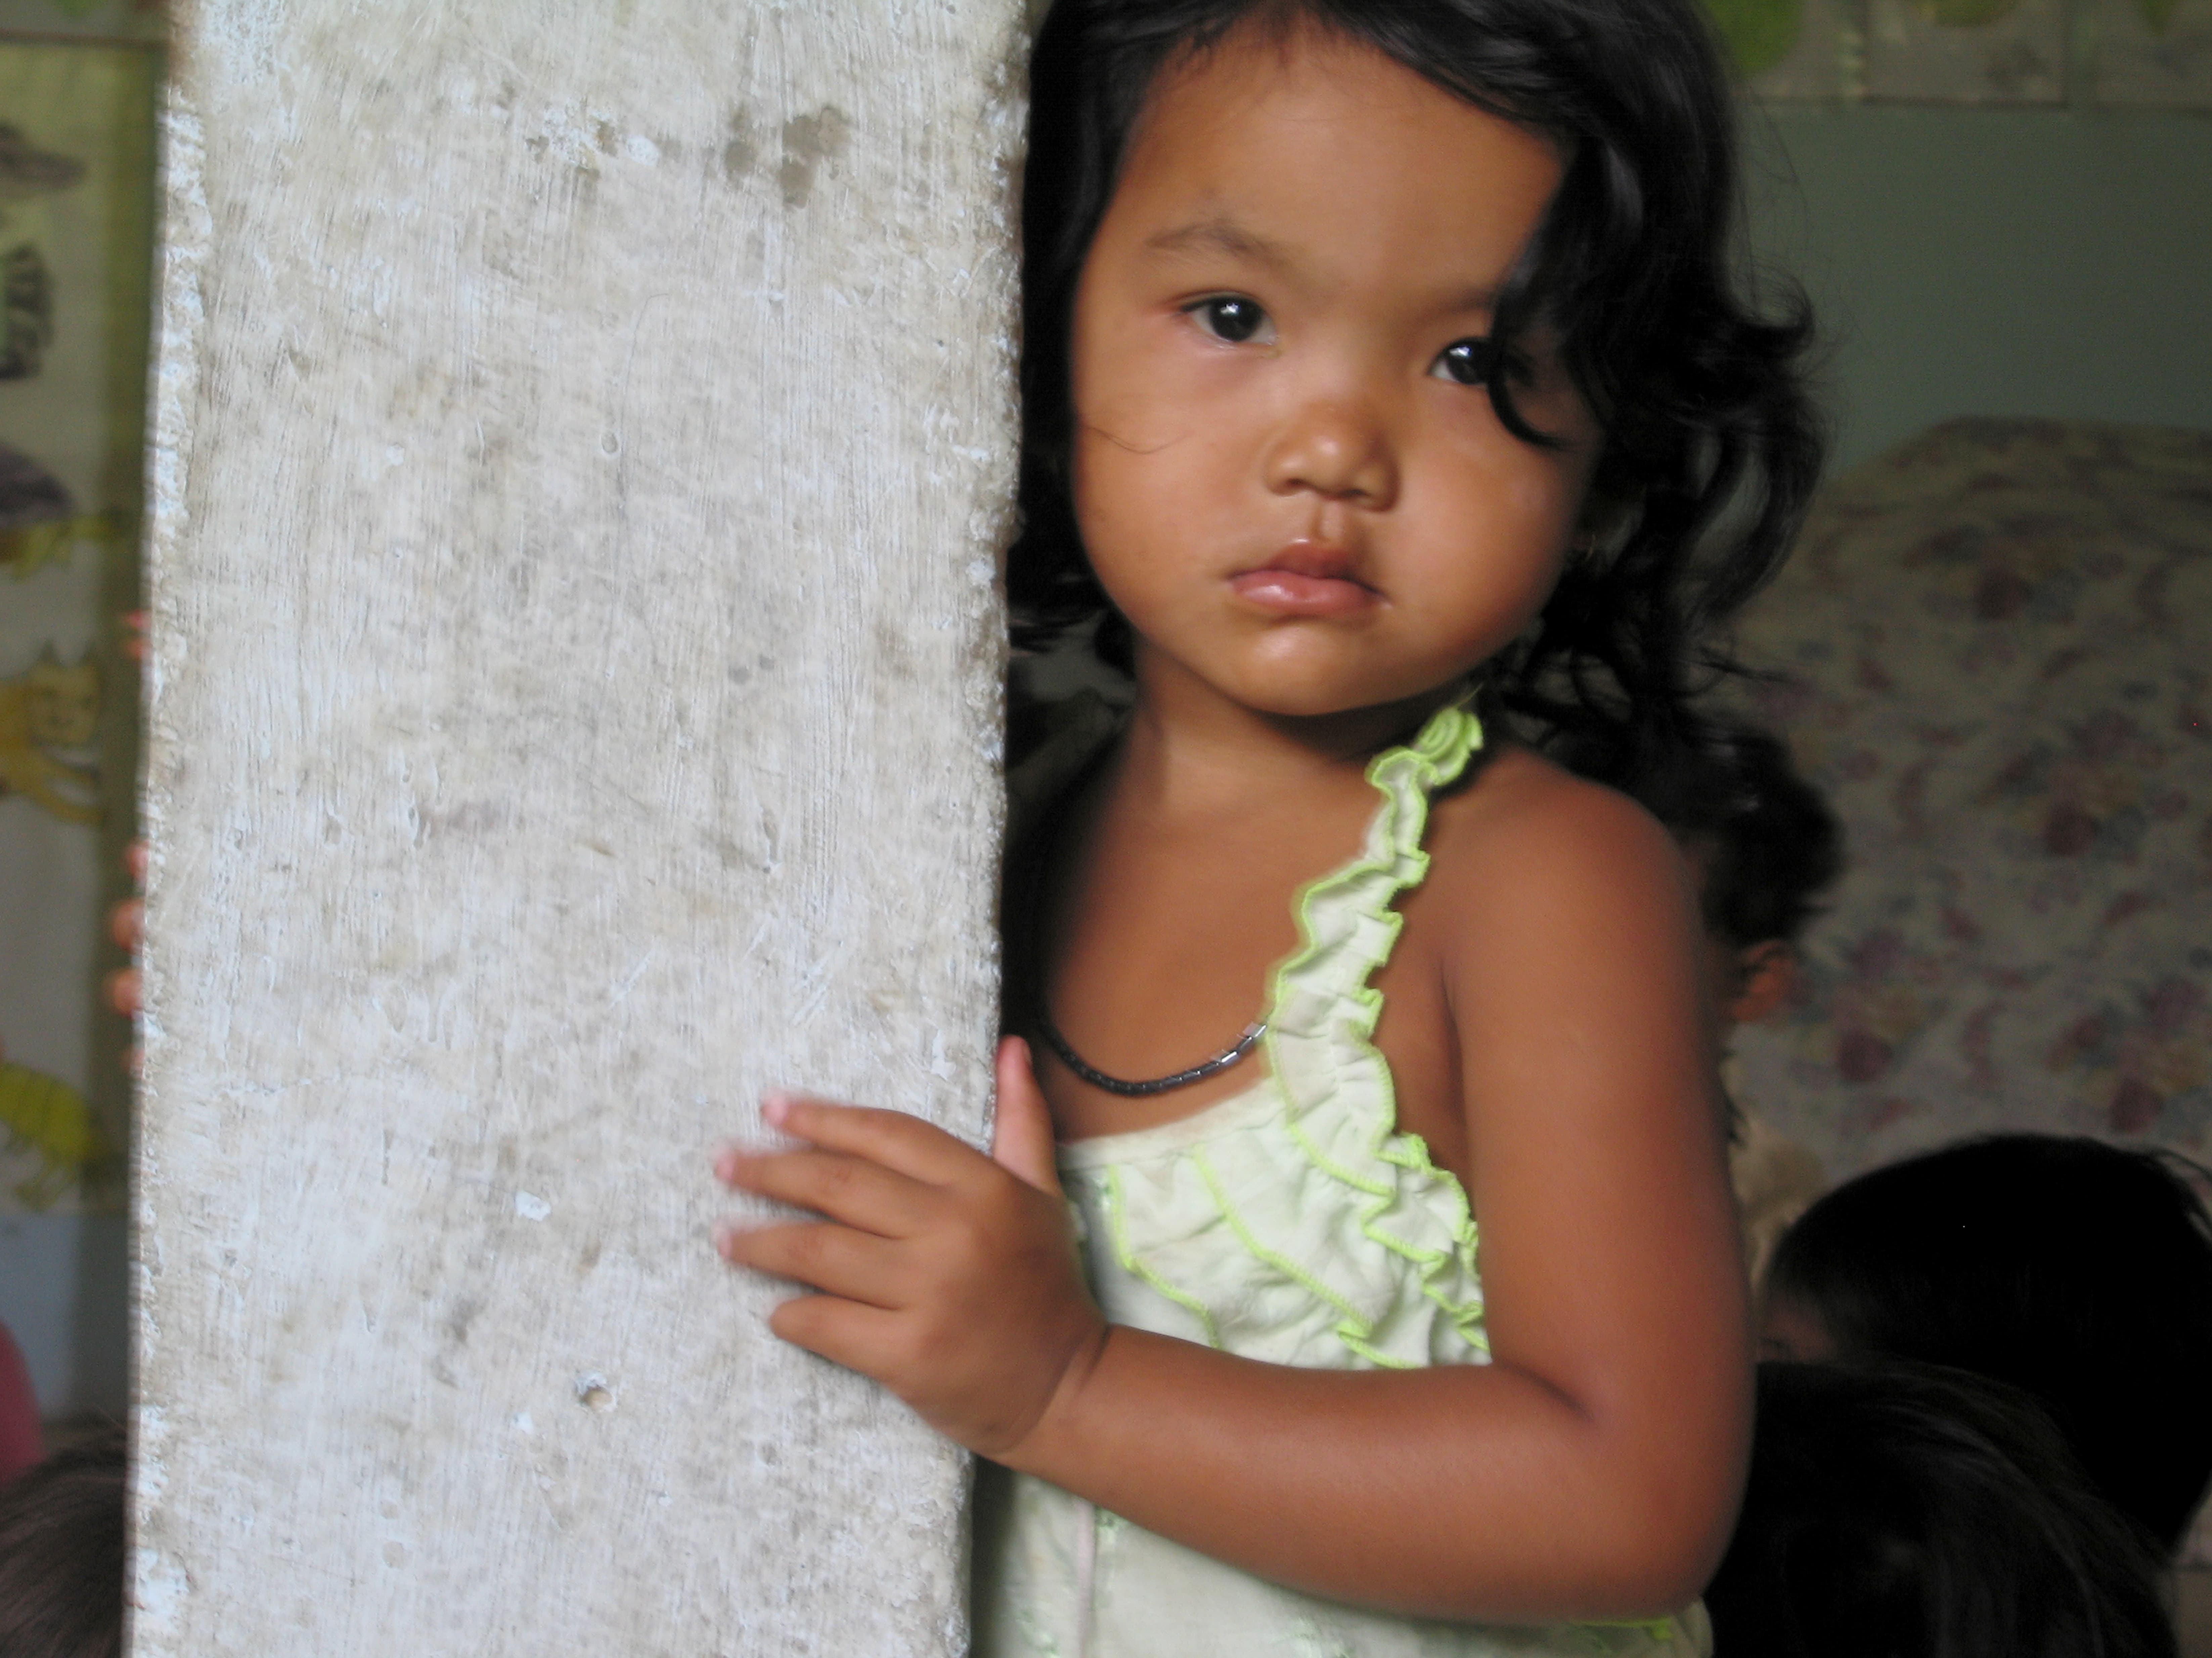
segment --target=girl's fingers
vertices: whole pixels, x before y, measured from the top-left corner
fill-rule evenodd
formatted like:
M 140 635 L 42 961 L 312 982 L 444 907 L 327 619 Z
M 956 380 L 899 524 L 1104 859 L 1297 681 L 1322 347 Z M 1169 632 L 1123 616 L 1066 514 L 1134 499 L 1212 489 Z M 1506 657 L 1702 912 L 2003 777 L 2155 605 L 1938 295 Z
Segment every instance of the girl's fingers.
M 1056 1141 L 1049 1109 L 1035 1079 L 1030 1051 L 1025 1041 L 1008 1036 L 1000 1043 L 996 1059 L 996 1101 L 992 1153 L 994 1161 L 1029 1185 L 1057 1197 L 1061 1192 L 1057 1171 Z
M 855 1302 L 829 1296 L 802 1296 L 781 1303 L 769 1318 L 769 1329 L 778 1337 L 833 1363 L 880 1380 L 887 1365 L 884 1363 L 896 1339 L 895 1315 Z
M 763 1117 L 772 1127 L 825 1149 L 860 1157 L 932 1186 L 951 1184 L 988 1164 L 988 1159 L 944 1130 L 905 1113 L 833 1103 L 779 1092 L 769 1096 L 763 1103 Z
M 109 918 L 110 935 L 117 944 L 136 955 L 143 944 L 144 908 L 143 900 L 133 898 L 118 902 L 111 909 Z
M 830 1295 L 880 1309 L 897 1305 L 898 1257 L 894 1248 L 881 1239 L 848 1228 L 822 1223 L 793 1223 L 753 1228 L 726 1224 L 717 1229 L 716 1248 L 730 1262 L 806 1285 Z
M 126 968 L 115 970 L 106 976 L 106 989 L 109 1004 L 116 1011 L 126 1017 L 135 1017 L 142 1011 L 143 981 L 140 971 L 135 968 Z
M 886 1237 L 906 1236 L 928 1218 L 931 1189 L 865 1157 L 813 1150 L 762 1151 L 730 1147 L 716 1157 L 715 1173 L 726 1183 L 779 1202 L 811 1210 L 844 1224 Z

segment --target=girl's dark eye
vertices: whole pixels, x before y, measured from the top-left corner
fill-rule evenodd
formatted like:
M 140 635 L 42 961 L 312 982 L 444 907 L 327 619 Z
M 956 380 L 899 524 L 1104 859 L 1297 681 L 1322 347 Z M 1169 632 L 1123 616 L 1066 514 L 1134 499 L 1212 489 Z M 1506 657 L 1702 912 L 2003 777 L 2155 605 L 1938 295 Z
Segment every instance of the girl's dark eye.
M 1198 302 L 1188 309 L 1207 332 L 1229 343 L 1246 343 L 1257 337 L 1267 323 L 1267 313 L 1253 300 L 1234 296 L 1214 296 Z
M 1489 385 L 1496 371 L 1498 353 L 1491 340 L 1484 337 L 1471 337 L 1455 342 L 1440 353 L 1430 373 L 1433 375 L 1468 387 Z

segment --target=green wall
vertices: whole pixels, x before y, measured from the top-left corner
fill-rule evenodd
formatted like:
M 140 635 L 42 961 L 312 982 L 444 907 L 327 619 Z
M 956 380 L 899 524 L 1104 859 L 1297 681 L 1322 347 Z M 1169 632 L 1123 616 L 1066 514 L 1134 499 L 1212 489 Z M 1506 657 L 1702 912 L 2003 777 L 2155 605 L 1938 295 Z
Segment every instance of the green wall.
M 1814 298 L 1828 343 L 1827 401 L 1838 423 L 1834 465 L 1847 466 L 1938 421 L 1960 414 L 2081 417 L 2212 428 L 2212 115 L 2177 112 L 1774 105 L 1753 110 L 1749 120 L 1753 241 L 1763 257 L 1796 274 Z

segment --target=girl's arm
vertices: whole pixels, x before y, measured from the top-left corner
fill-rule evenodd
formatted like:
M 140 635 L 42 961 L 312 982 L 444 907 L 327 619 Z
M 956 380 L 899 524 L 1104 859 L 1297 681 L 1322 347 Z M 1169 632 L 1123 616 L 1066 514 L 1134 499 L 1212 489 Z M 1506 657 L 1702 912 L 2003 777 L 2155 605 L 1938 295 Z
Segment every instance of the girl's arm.
M 785 1101 L 770 1115 L 812 1150 L 723 1156 L 723 1177 L 831 1219 L 723 1234 L 728 1256 L 824 1291 L 784 1304 L 771 1321 L 778 1334 L 882 1381 L 956 1440 L 1225 1562 L 1326 1596 L 1431 1615 L 1503 1620 L 1629 1618 L 1670 1611 L 1696 1596 L 1724 1543 L 1740 1480 L 1747 1422 L 1749 1365 L 1741 1278 L 1692 964 L 1698 926 L 1680 862 L 1660 831 L 1626 803 L 1537 768 L 1523 768 L 1502 806 L 1472 817 L 1438 866 L 1468 872 L 1425 901 L 1452 922 L 1446 975 L 1461 1052 L 1492 1363 L 1399 1372 L 1297 1370 L 1246 1360 L 1103 1322 L 1085 1294 L 1053 1173 L 1048 1123 L 1018 1043 L 1001 1050 L 999 1163 L 908 1117 Z

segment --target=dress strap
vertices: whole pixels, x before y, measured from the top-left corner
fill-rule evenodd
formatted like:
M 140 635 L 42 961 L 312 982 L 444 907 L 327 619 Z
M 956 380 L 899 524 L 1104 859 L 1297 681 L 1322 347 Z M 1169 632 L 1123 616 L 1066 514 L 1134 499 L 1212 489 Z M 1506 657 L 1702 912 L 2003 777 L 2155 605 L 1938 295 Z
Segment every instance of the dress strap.
M 1365 775 L 1382 798 L 1358 857 L 1302 890 L 1294 902 L 1301 946 L 1276 969 L 1272 983 L 1266 1047 L 1272 1070 L 1285 1080 L 1294 1108 L 1315 1096 L 1358 1079 L 1364 1091 L 1380 1089 L 1370 1110 L 1394 1128 L 1395 1114 L 1387 1066 L 1370 1042 L 1382 998 L 1367 981 L 1389 957 L 1403 925 L 1395 901 L 1425 878 L 1431 859 L 1423 845 L 1431 796 L 1458 780 L 1484 744 L 1484 733 L 1471 691 L 1433 714 L 1411 743 L 1388 750 L 1371 761 Z
M 1359 857 L 1300 892 L 1296 907 L 1302 945 L 1274 973 L 1264 1047 L 1280 1101 L 1284 1131 L 1303 1159 L 1328 1181 L 1351 1189 L 1358 1230 L 1371 1242 L 1413 1268 L 1424 1298 L 1442 1310 L 1472 1351 L 1486 1354 L 1474 1218 L 1460 1181 L 1434 1163 L 1419 1136 L 1398 1132 L 1395 1087 L 1389 1065 L 1372 1041 L 1383 998 L 1367 981 L 1390 956 L 1403 924 L 1393 903 L 1425 878 L 1431 861 L 1422 845 L 1431 797 L 1460 779 L 1485 742 L 1472 691 L 1434 714 L 1411 744 L 1383 752 L 1366 773 L 1382 799 Z M 1370 1321 L 1346 1315 L 1336 1330 L 1347 1350 L 1364 1362 L 1395 1366 L 1406 1361 L 1386 1352 Z

